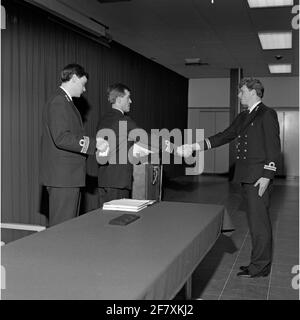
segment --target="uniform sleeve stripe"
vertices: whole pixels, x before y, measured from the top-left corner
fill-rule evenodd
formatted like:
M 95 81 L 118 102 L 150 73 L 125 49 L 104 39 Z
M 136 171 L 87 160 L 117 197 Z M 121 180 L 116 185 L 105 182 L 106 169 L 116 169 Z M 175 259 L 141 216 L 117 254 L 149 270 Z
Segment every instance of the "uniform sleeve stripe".
M 275 168 L 277 167 L 271 167 L 266 165 L 265 164 L 264 169 L 274 171 L 278 170 Z
M 210 149 L 211 149 L 211 144 L 208 138 L 206 138 L 205 141 L 207 145 L 207 148 Z
M 264 165 L 264 169 L 274 171 L 278 170 L 277 169 L 274 162 L 270 162 L 268 165 Z

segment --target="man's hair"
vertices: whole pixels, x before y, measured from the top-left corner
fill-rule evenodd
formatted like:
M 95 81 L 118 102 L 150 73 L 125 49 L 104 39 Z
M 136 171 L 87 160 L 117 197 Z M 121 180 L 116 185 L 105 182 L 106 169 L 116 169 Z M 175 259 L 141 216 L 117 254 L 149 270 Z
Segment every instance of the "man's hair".
M 243 79 L 242 79 L 239 85 L 239 88 L 243 87 L 244 85 L 250 90 L 254 89 L 255 90 L 258 97 L 262 98 L 264 94 L 264 88 L 260 80 L 253 78 L 245 78 Z
M 128 92 L 132 91 L 125 85 L 121 83 L 117 83 L 109 86 L 107 90 L 108 97 L 108 101 L 112 104 L 114 104 L 116 101 L 117 97 L 123 97 L 125 94 L 125 90 L 130 91 Z
M 61 72 L 61 80 L 62 82 L 66 82 L 70 80 L 74 74 L 80 78 L 81 78 L 84 76 L 86 76 L 87 80 L 89 77 L 88 73 L 85 71 L 83 67 L 78 64 L 67 64 L 69 65 L 65 66 Z

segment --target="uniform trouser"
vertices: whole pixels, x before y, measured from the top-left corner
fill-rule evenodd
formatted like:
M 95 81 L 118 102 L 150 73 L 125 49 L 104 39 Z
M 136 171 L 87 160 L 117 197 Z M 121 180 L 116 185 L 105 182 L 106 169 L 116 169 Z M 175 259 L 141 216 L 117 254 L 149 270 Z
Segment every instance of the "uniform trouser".
M 55 187 L 46 187 L 49 195 L 49 226 L 55 225 L 78 216 L 79 215 L 80 201 L 80 188 L 78 187 L 63 188 Z
M 249 229 L 251 237 L 252 245 L 251 259 L 249 269 L 250 274 L 255 274 L 261 271 L 264 272 L 269 272 L 271 267 L 272 259 L 272 228 L 269 211 L 270 185 L 268 187 L 261 198 L 258 194 L 258 186 L 256 187 L 252 184 L 243 183 L 242 186 L 245 193 L 247 204 L 247 216 Z
M 112 200 L 126 198 L 130 198 L 131 196 L 131 190 L 127 189 L 115 188 L 100 187 L 98 188 L 99 198 L 99 207 L 102 207 L 104 203 Z

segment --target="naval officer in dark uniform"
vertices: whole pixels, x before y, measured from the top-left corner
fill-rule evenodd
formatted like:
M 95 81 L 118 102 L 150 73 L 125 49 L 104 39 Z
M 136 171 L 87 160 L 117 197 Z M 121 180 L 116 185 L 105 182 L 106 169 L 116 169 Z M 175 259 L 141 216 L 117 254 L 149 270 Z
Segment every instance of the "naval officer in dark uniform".
M 101 142 L 101 138 L 98 139 L 85 135 L 81 116 L 73 102 L 72 97 L 79 97 L 86 91 L 85 87 L 88 80 L 88 76 L 83 67 L 77 64 L 69 64 L 61 71 L 61 85 L 48 101 L 43 111 L 40 176 L 40 181 L 41 185 L 46 186 L 49 196 L 49 226 L 52 226 L 77 216 L 79 212 L 80 200 L 80 187 L 85 186 L 86 168 L 86 158 L 87 154 L 95 154 L 96 148 L 102 151 L 109 146 L 105 141 Z
M 194 150 L 205 150 L 217 147 L 236 139 L 236 147 L 237 153 L 234 177 L 233 181 L 241 184 L 247 201 L 247 217 L 252 243 L 251 261 L 249 265 L 240 267 L 241 271 L 237 275 L 243 277 L 254 277 L 267 276 L 270 272 L 272 260 L 272 229 L 269 212 L 270 192 L 270 186 L 276 172 L 276 168 L 280 152 L 280 145 L 279 126 L 277 114 L 274 110 L 264 105 L 261 100 L 264 92 L 264 88 L 261 82 L 257 79 L 243 79 L 239 85 L 239 97 L 242 104 L 249 108 L 245 111 L 241 112 L 227 129 L 198 143 L 183 146 L 183 155 L 188 156 Z
M 133 177 L 133 166 L 127 159 L 123 163 L 119 163 L 119 154 L 123 152 L 126 156 L 133 145 L 134 141 L 127 141 L 128 132 L 138 127 L 136 123 L 126 114 L 130 111 L 131 98 L 130 95 L 131 93 L 129 88 L 123 84 L 119 83 L 109 85 L 108 92 L 108 100 L 111 104 L 112 108 L 100 121 L 97 132 L 102 129 L 111 129 L 115 135 L 116 139 L 116 145 L 118 148 L 110 146 L 111 153 L 114 152 L 115 163 L 108 162 L 99 166 L 98 169 L 98 183 L 99 203 L 99 207 L 102 207 L 105 202 L 117 199 L 126 198 L 131 198 L 132 183 Z M 126 123 L 126 131 L 122 134 L 119 129 L 119 123 L 121 122 Z M 121 141 L 126 141 L 126 143 L 121 143 Z

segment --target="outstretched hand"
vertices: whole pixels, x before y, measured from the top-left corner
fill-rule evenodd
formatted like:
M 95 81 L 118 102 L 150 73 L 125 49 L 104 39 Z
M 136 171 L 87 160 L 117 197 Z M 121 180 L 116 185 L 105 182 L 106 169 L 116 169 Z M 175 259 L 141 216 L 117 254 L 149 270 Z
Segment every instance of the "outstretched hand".
M 184 144 L 184 145 L 177 147 L 176 152 L 176 154 L 182 157 L 190 157 L 192 154 L 193 150 L 193 146 L 189 144 Z
M 100 137 L 97 137 L 96 140 L 96 144 L 97 152 L 99 156 L 105 156 L 107 155 L 109 150 L 109 146 L 108 142 L 104 139 Z
M 201 149 L 199 143 L 194 143 L 192 144 L 185 144 L 181 146 L 177 147 L 176 152 L 177 155 L 184 157 L 190 157 L 192 155 L 193 151 L 200 151 Z

